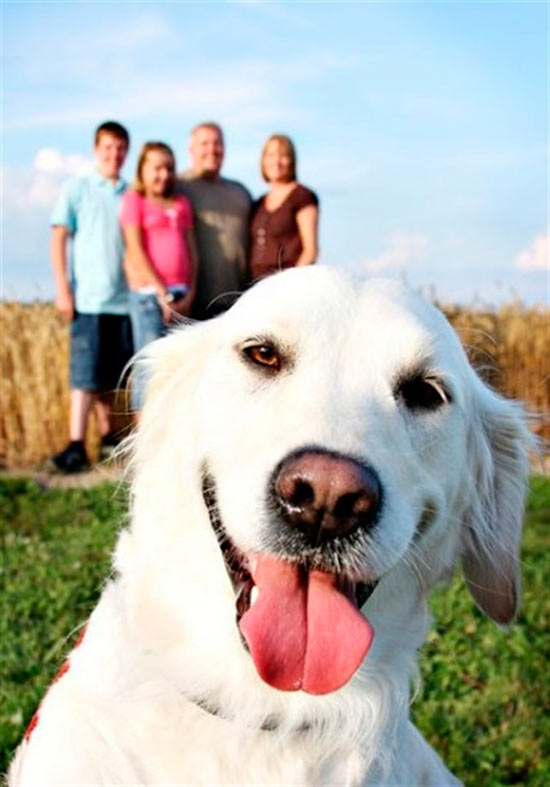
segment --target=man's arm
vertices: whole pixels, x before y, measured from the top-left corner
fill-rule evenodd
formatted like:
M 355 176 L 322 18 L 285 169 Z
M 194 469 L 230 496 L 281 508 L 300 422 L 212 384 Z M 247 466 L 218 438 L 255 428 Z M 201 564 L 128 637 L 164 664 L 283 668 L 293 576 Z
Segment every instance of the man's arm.
M 191 307 L 196 295 L 198 260 L 198 251 L 195 237 L 194 230 L 191 228 L 184 231 L 185 235 L 185 241 L 187 245 L 189 253 L 190 269 L 190 287 L 188 293 L 179 301 L 174 305 L 174 309 L 178 314 L 186 316 L 190 314 Z
M 68 275 L 67 248 L 70 235 L 68 228 L 63 225 L 54 225 L 52 229 L 50 249 L 50 253 L 56 289 L 56 293 L 55 306 L 60 313 L 69 320 L 73 319 L 74 311 L 74 296 Z

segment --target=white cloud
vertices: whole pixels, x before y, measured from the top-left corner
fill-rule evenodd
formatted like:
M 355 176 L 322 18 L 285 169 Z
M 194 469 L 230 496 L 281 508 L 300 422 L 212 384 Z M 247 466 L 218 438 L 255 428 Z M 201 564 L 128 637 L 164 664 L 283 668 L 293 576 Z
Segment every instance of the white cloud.
M 49 216 L 64 180 L 71 176 L 85 173 L 93 167 L 92 160 L 76 154 L 67 155 L 54 148 L 44 148 L 36 151 L 31 168 L 3 167 L 1 173 L 4 204 L 3 209 L 3 222 L 2 255 L 4 261 L 2 275 L 2 297 L 28 299 L 35 297 L 51 297 L 53 289 L 48 258 L 49 238 Z
M 81 175 L 89 173 L 93 167 L 92 160 L 77 154 L 66 155 L 53 148 L 42 148 L 36 153 L 33 164 L 28 191 L 19 195 L 20 201 L 34 208 L 50 209 L 58 195 L 62 181 L 73 175 Z
M 42 173 L 59 173 L 65 175 L 79 175 L 89 173 L 93 165 L 91 159 L 77 154 L 64 154 L 60 151 L 54 148 L 40 148 L 35 155 L 33 165 L 36 171 Z
M 75 154 L 65 154 L 54 148 L 41 148 L 35 154 L 31 170 L 17 170 L 13 168 L 5 168 L 1 171 L 4 190 L 4 210 L 14 218 L 14 214 L 19 214 L 28 221 L 30 217 L 29 212 L 37 211 L 43 215 L 51 209 L 59 193 L 62 182 L 72 175 L 82 175 L 91 171 L 93 167 L 93 161 L 81 155 Z
M 396 233 L 390 237 L 388 246 L 386 250 L 375 256 L 368 258 L 362 262 L 361 267 L 367 274 L 376 274 L 400 271 L 406 267 L 419 262 L 422 258 L 429 244 L 426 236 L 419 234 Z
M 550 245 L 548 235 L 541 234 L 534 239 L 529 247 L 518 254 L 515 261 L 517 269 L 527 271 L 537 271 L 548 270 L 550 267 Z

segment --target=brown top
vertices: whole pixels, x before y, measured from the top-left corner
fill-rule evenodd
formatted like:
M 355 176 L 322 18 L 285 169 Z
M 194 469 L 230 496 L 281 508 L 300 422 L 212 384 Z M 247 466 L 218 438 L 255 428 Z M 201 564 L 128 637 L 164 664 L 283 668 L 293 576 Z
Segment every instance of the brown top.
M 318 199 L 314 192 L 298 183 L 276 210 L 270 211 L 265 208 L 265 195 L 254 203 L 251 216 L 250 233 L 249 276 L 252 281 L 283 269 L 294 266 L 302 251 L 302 246 L 295 214 L 305 207 L 318 205 Z

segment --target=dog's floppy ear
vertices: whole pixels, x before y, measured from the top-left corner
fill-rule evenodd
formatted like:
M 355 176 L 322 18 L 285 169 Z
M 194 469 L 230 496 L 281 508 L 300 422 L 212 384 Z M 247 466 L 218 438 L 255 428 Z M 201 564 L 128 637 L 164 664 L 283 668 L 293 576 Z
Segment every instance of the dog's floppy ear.
M 469 437 L 470 487 L 462 541 L 462 563 L 466 581 L 477 604 L 490 617 L 499 624 L 510 623 L 520 609 L 521 581 L 519 569 L 519 552 L 528 468 L 528 450 L 533 441 L 527 428 L 523 410 L 519 404 L 504 400 L 487 387 L 473 374 L 474 380 L 474 401 L 472 405 L 474 416 Z

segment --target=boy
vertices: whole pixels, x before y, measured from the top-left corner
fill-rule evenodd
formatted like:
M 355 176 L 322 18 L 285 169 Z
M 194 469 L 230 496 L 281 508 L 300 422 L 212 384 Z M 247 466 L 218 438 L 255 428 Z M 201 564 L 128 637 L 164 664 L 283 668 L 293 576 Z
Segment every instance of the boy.
M 84 444 L 88 415 L 95 405 L 104 450 L 117 444 L 110 422 L 112 393 L 132 352 L 127 289 L 122 266 L 124 247 L 118 216 L 120 199 L 128 185 L 119 175 L 129 149 L 129 135 L 125 128 L 116 122 L 108 121 L 96 128 L 94 147 L 96 170 L 88 176 L 76 178 L 67 183 L 52 213 L 51 257 L 56 287 L 56 307 L 71 323 L 71 347 L 70 442 L 64 450 L 51 459 L 59 471 L 70 473 L 80 471 L 90 466 Z M 72 239 L 72 260 L 68 265 L 68 247 Z

